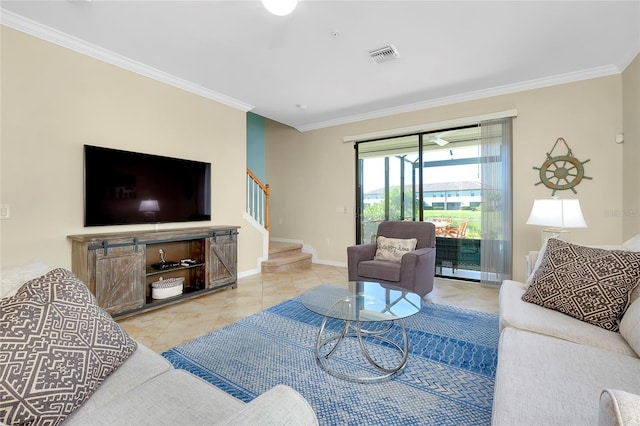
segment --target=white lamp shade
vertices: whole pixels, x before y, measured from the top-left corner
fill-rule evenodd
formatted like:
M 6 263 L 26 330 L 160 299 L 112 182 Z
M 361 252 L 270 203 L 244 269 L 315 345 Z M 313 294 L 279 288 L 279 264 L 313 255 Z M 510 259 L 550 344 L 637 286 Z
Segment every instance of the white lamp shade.
M 535 199 L 529 218 L 526 223 L 530 225 L 536 225 L 560 228 L 586 228 L 587 226 L 581 211 L 579 200 L 575 199 Z
M 155 212 L 160 211 L 159 206 L 159 204 L 157 200 L 144 200 L 140 202 L 139 211 L 142 212 Z
M 264 7 L 270 12 L 275 15 L 279 16 L 283 16 L 287 15 L 292 12 L 295 8 L 297 4 L 297 0 L 262 0 Z

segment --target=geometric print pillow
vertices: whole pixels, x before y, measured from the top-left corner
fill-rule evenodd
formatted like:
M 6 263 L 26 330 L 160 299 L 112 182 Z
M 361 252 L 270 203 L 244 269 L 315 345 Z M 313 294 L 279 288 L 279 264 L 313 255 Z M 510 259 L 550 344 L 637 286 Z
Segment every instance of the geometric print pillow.
M 556 239 L 549 239 L 542 262 L 534 274 L 529 287 L 522 297 L 522 300 L 555 310 L 610 331 L 618 331 L 619 321 L 628 307 L 630 294 L 640 281 L 640 253 L 636 252 L 600 249 L 576 245 Z
M 137 345 L 108 314 L 96 305 L 95 299 L 86 286 L 70 272 L 64 269 L 55 269 L 44 275 L 25 283 L 14 296 L 0 300 L 0 421 L 7 424 L 58 425 L 88 398 L 108 376 L 118 368 L 134 351 Z

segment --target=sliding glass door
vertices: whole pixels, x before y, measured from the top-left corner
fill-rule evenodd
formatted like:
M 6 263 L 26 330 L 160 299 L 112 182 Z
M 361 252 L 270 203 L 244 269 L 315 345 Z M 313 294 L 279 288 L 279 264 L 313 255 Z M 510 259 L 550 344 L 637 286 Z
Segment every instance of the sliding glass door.
M 436 274 L 445 277 L 472 280 L 480 280 L 481 207 L 483 198 L 483 187 L 481 179 L 480 158 L 480 129 L 478 125 L 423 134 L 424 203 L 424 220 L 433 222 L 436 226 Z
M 394 138 L 360 142 L 356 143 L 357 231 L 357 243 L 375 242 L 378 224 L 384 220 L 431 221 L 436 227 L 436 274 L 440 276 L 486 282 L 494 282 L 510 275 L 511 221 L 510 118 L 507 126 L 501 120 L 468 126 Z
M 418 200 L 416 198 L 420 170 L 417 166 L 419 162 L 419 136 L 412 136 L 380 140 L 357 145 L 357 167 L 358 173 L 357 186 L 358 190 L 357 203 L 358 234 L 357 238 L 359 242 L 374 242 L 378 224 L 384 220 L 419 220 Z

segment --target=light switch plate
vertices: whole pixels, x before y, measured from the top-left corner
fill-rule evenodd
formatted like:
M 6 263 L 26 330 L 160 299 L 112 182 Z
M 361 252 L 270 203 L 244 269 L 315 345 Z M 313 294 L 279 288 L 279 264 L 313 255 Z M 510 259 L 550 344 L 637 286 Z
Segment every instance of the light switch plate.
M 9 219 L 10 217 L 10 210 L 9 205 L 0 205 L 0 219 Z

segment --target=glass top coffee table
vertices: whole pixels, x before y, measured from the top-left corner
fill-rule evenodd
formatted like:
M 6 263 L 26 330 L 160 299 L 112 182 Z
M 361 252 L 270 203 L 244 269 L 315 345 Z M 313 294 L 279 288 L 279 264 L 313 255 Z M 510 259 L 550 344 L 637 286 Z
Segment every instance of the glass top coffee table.
M 324 317 L 316 337 L 315 354 L 317 361 L 324 370 L 338 378 L 361 382 L 374 382 L 387 379 L 401 371 L 407 365 L 409 342 L 402 319 L 418 313 L 421 308 L 422 299 L 419 295 L 404 289 L 373 282 L 356 281 L 346 285 L 324 284 L 310 290 L 301 296 L 301 302 L 308 309 Z M 362 354 L 372 369 L 365 375 L 359 373 L 359 369 L 352 371 L 340 371 L 331 361 L 331 356 L 337 353 L 341 345 L 348 345 L 349 338 L 355 338 Z M 385 352 L 389 352 L 389 347 L 395 354 L 390 358 Z M 395 336 L 399 330 L 401 336 Z

